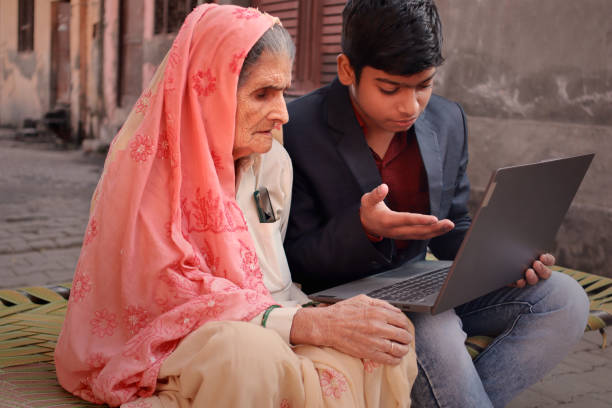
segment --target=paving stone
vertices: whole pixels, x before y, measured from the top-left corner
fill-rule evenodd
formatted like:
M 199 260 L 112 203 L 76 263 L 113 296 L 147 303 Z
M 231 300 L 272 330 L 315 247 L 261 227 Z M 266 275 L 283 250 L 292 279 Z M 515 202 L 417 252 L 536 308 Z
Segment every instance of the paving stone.
M 612 406 L 610 402 L 604 401 L 599 400 L 594 397 L 590 396 L 581 396 L 578 401 L 569 402 L 562 405 L 563 408 L 609 408 Z
M 0 255 L 0 268 L 2 268 L 8 266 L 13 266 L 17 264 L 22 263 L 24 258 L 19 256 L 15 254 L 2 254 L 4 255 Z
M 24 239 L 20 237 L 16 237 L 9 242 L 9 248 L 14 252 L 23 252 L 30 251 L 31 249 L 30 245 Z
M 58 245 L 57 243 L 49 239 L 45 239 L 43 240 L 39 240 L 30 242 L 29 244 L 32 250 L 34 251 L 38 251 L 48 249 L 56 248 Z
M 74 247 L 80 247 L 82 244 L 82 237 L 71 236 L 67 237 L 56 238 L 55 241 L 57 244 L 53 246 L 55 247 L 63 248 Z
M 39 272 L 41 271 L 28 275 L 24 275 L 2 276 L 2 288 L 12 288 L 28 286 L 45 284 L 51 279 L 43 272 Z M 32 282 L 36 282 L 35 284 Z
M 554 399 L 546 396 L 534 391 L 531 389 L 527 389 L 507 405 L 506 404 L 506 408 L 533 408 L 554 407 L 558 405 L 558 402 Z
M 598 391 L 598 388 L 589 383 L 578 381 L 581 377 L 583 373 L 564 375 L 549 377 L 529 388 L 545 396 L 556 400 L 561 403 L 571 403 L 576 395 L 586 395 Z

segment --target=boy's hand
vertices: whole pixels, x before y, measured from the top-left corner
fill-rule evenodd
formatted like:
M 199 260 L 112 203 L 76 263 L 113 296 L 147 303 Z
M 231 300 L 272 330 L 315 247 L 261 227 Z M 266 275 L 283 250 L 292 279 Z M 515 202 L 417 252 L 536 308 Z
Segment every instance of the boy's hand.
M 383 200 L 387 196 L 389 189 L 386 184 L 382 184 L 370 192 L 363 195 L 361 199 L 360 217 L 363 228 L 368 234 L 387 238 L 403 240 L 423 240 L 432 238 L 446 233 L 454 228 L 454 223 L 447 219 L 439 220 L 435 216 L 404 212 L 396 212 L 389 209 Z
M 522 288 L 526 286 L 527 284 L 531 285 L 535 285 L 540 279 L 547 279 L 551 277 L 552 271 L 547 267 L 554 265 L 555 261 L 555 257 L 551 254 L 546 253 L 540 256 L 538 260 L 534 261 L 531 268 L 528 268 L 525 272 L 525 277 L 517 281 L 512 285 L 513 287 Z

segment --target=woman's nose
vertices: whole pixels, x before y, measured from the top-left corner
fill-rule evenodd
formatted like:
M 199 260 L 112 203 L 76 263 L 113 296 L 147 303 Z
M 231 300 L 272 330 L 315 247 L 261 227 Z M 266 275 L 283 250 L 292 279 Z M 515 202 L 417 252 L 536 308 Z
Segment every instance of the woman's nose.
M 273 121 L 279 122 L 283 124 L 288 123 L 289 117 L 287 109 L 286 102 L 282 95 L 277 98 L 276 97 L 269 115 L 269 119 Z

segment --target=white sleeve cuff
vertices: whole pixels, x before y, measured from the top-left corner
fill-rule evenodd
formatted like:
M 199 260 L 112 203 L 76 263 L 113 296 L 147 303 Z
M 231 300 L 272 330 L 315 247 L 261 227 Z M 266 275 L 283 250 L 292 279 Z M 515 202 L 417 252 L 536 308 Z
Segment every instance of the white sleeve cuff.
M 294 316 L 301 307 L 298 306 L 294 307 L 281 307 L 272 309 L 268 315 L 265 327 L 276 331 L 287 344 L 291 345 L 290 340 L 290 333 Z M 263 317 L 264 311 L 253 318 L 250 322 L 259 325 L 261 325 Z

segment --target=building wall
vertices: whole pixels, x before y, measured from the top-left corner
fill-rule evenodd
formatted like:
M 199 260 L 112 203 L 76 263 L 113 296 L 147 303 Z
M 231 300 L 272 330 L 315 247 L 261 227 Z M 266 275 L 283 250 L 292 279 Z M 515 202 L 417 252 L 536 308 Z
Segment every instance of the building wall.
M 498 0 L 494 1 L 437 0 L 443 23 L 446 61 L 437 78 L 436 92 L 461 103 L 468 116 L 470 154 L 469 175 L 472 181 L 473 205 L 477 205 L 493 169 L 506 165 L 523 163 L 576 154 L 595 152 L 596 156 L 559 233 L 554 251 L 561 264 L 608 276 L 612 276 L 612 191 L 612 18 L 612 2 L 605 0 L 538 0 Z
M 103 116 L 99 122 L 99 129 L 92 145 L 108 145 L 118 131 L 131 110 L 133 106 L 117 106 L 117 87 L 119 51 L 119 0 L 104 0 L 104 39 L 102 64 L 103 76 L 102 90 L 103 98 Z M 154 34 L 154 15 L 155 11 L 154 0 L 143 0 L 143 15 L 144 27 L 142 49 L 143 63 L 140 67 L 134 66 L 129 68 L 142 70 L 142 89 L 146 88 L 153 76 L 157 68 L 170 48 L 177 33 L 159 34 Z M 222 0 L 217 3 L 226 4 L 248 4 L 248 0 Z
M 0 13 L 0 125 L 20 126 L 25 118 L 31 118 L 38 119 L 49 110 L 50 100 L 50 60 L 51 38 L 51 5 L 49 0 L 36 0 L 34 15 L 34 51 L 19 53 L 17 49 L 18 0 L 2 0 L 2 9 Z

